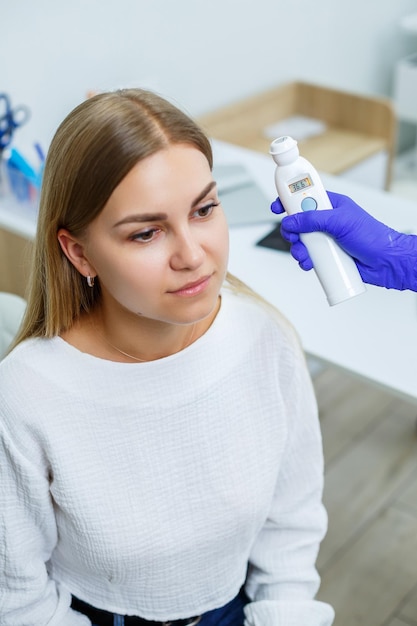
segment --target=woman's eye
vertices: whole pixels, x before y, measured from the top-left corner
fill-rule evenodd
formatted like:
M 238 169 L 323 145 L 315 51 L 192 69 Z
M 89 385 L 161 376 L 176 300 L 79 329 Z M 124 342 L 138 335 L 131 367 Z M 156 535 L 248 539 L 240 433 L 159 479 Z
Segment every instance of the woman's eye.
M 194 215 L 196 215 L 199 217 L 207 217 L 212 213 L 214 208 L 220 204 L 218 203 L 211 203 L 208 205 L 204 205 L 206 206 L 201 207 L 195 211 Z
M 150 230 L 143 231 L 132 236 L 131 238 L 133 241 L 148 242 L 153 240 L 158 232 L 159 232 L 158 229 L 148 229 Z

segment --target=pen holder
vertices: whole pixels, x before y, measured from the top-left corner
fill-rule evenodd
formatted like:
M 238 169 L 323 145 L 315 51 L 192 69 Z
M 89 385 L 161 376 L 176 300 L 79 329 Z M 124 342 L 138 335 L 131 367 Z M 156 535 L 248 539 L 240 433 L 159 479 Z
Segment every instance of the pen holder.
M 18 202 L 28 204 L 37 207 L 39 199 L 39 187 L 23 172 L 9 161 L 3 158 L 0 164 L 0 197 L 11 197 Z

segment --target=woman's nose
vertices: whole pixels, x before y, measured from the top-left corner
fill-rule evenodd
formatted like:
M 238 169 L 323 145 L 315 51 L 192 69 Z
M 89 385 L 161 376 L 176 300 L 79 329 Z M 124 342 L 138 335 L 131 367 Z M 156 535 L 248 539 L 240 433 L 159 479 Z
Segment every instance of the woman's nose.
M 191 269 L 197 269 L 203 262 L 205 254 L 204 250 L 195 234 L 189 228 L 187 230 L 175 236 L 172 254 L 171 255 L 171 267 L 176 270 Z

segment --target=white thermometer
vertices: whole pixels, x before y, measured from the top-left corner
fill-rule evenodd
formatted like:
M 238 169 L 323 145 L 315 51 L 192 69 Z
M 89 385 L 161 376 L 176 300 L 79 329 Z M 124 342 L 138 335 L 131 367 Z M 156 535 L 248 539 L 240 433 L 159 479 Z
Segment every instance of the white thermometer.
M 293 138 L 286 136 L 278 138 L 271 143 L 270 152 L 276 164 L 275 181 L 278 195 L 287 213 L 292 214 L 304 211 L 320 210 L 333 208 L 319 176 L 316 170 L 309 161 L 299 155 L 297 143 Z M 306 245 L 318 278 L 326 294 L 329 305 L 334 305 L 366 291 L 366 289 L 355 263 L 351 257 L 339 247 L 329 235 L 318 232 L 300 234 L 301 241 Z

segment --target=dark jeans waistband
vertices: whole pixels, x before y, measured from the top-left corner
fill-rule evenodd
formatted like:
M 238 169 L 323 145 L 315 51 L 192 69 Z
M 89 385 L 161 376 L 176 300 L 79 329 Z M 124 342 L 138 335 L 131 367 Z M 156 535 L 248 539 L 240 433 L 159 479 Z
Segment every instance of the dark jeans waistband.
M 201 616 L 197 616 L 184 619 L 162 622 L 146 620 L 140 617 L 128 616 L 124 616 L 96 608 L 84 602 L 73 596 L 72 601 L 71 608 L 87 616 L 92 622 L 93 626 L 192 626 L 197 624 L 203 626 L 243 626 L 244 617 L 243 613 L 243 609 L 248 600 L 242 588 L 237 596 L 231 601 L 222 607 L 213 610 L 206 613 Z

